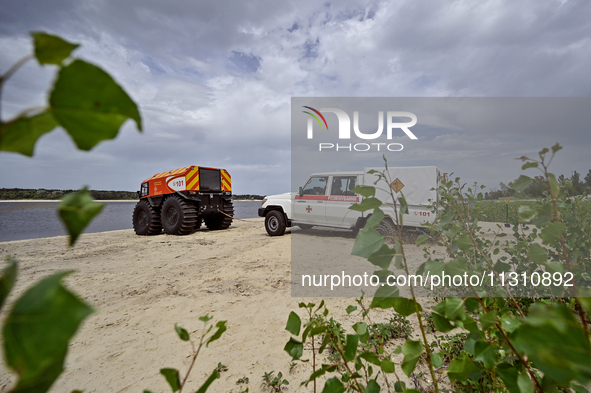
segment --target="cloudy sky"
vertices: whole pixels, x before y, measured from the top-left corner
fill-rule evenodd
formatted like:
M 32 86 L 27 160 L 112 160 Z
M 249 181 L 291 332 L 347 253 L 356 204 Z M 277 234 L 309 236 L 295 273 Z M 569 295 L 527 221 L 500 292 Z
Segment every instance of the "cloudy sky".
M 291 97 L 591 97 L 591 3 L 587 1 L 440 1 L 414 0 L 385 2 L 373 1 L 185 1 L 129 0 L 123 1 L 3 0 L 0 9 L 0 73 L 31 51 L 30 31 L 46 31 L 82 45 L 73 55 L 100 65 L 110 73 L 139 105 L 145 132 L 139 133 L 131 121 L 125 124 L 116 140 L 104 142 L 90 152 L 79 152 L 64 131 L 57 130 L 39 139 L 33 159 L 10 153 L 0 153 L 0 187 L 43 188 L 78 188 L 86 183 L 95 189 L 137 190 L 141 181 L 155 173 L 189 165 L 202 165 L 226 168 L 232 174 L 234 193 L 273 194 L 290 189 L 291 147 Z M 573 169 L 585 174 L 590 168 L 591 134 L 584 127 L 551 129 L 537 123 L 516 137 L 491 127 L 484 133 L 469 130 L 441 135 L 433 128 L 404 156 L 395 157 L 400 165 L 435 165 L 464 177 L 466 181 L 479 181 L 493 187 L 516 178 L 520 163 L 511 159 L 560 142 L 567 150 L 556 161 L 555 171 L 569 175 Z M 55 69 L 30 62 L 8 81 L 2 94 L 2 120 L 8 119 L 28 107 L 43 106 Z M 582 112 L 589 100 L 576 101 Z

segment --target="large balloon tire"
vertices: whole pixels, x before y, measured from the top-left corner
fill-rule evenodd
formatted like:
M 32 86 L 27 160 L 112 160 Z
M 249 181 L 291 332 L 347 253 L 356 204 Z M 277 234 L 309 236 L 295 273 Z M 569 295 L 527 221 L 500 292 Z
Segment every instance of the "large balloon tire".
M 156 235 L 161 233 L 162 229 L 161 221 L 159 213 L 149 204 L 147 200 L 143 199 L 136 204 L 132 217 L 134 231 L 138 235 Z
M 176 195 L 174 195 L 167 198 L 162 206 L 161 217 L 162 226 L 167 234 L 176 235 L 185 235 L 191 233 L 195 228 L 198 219 L 195 205 L 183 199 Z

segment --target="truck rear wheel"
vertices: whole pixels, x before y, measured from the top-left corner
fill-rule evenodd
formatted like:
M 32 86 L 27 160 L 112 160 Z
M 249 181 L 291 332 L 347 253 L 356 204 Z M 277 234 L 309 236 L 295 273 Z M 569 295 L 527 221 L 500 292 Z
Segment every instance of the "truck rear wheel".
M 270 210 L 265 217 L 265 228 L 267 232 L 270 236 L 281 236 L 285 233 L 286 226 L 284 214 L 279 210 Z
M 175 195 L 174 195 L 166 199 L 162 207 L 161 218 L 162 226 L 167 234 L 178 235 L 185 235 L 193 231 L 197 221 L 197 211 L 195 206 L 189 202 Z
M 134 230 L 137 235 L 156 235 L 161 233 L 162 228 L 160 216 L 156 210 L 144 199 L 141 199 L 136 205 L 133 212 L 133 226 Z
M 231 201 L 229 202 L 224 202 L 222 209 L 224 214 L 220 213 L 213 215 L 204 217 L 204 222 L 206 226 L 209 230 L 220 230 L 227 229 L 231 224 L 233 220 L 232 215 L 233 217 L 234 212 L 233 205 Z

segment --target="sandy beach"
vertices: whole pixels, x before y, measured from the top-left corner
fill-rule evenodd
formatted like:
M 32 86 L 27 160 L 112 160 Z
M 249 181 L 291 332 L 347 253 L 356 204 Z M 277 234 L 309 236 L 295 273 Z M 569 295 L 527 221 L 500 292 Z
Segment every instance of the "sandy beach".
M 183 376 L 189 365 L 192 350 L 190 344 L 179 340 L 173 328 L 175 322 L 186 328 L 196 341 L 203 327 L 198 317 L 206 314 L 213 315 L 215 320 L 227 320 L 228 331 L 221 338 L 202 351 L 189 380 L 189 391 L 195 391 L 219 362 L 228 368 L 210 388 L 212 392 L 238 392 L 237 379 L 249 377 L 249 392 L 269 391 L 260 388 L 264 372 L 281 371 L 290 383 L 287 392 L 313 391 L 300 385 L 311 373 L 311 365 L 297 365 L 290 375 L 291 358 L 282 350 L 290 335 L 284 328 L 290 311 L 303 312 L 297 308 L 300 301 L 319 302 L 316 298 L 292 298 L 290 290 L 290 233 L 280 237 L 268 237 L 261 219 L 234 221 L 229 230 L 219 231 L 200 230 L 186 236 L 161 235 L 150 237 L 136 236 L 132 229 L 83 235 L 74 248 L 67 248 L 65 236 L 0 243 L 0 256 L 12 255 L 20 261 L 18 282 L 11 296 L 12 301 L 34 282 L 59 270 L 76 270 L 66 280 L 67 286 L 96 308 L 96 312 L 86 320 L 72 342 L 65 371 L 51 391 L 59 392 L 82 389 L 86 392 L 137 392 L 146 389 L 163 392 L 170 390 L 158 369 L 166 367 L 178 368 Z M 332 298 L 326 300 L 332 316 L 349 326 L 361 319 L 358 312 L 347 315 L 344 309 L 355 301 L 350 298 Z M 7 391 L 15 379 L 2 365 L 0 372 L 0 391 Z M 388 313 L 375 311 L 374 322 L 383 314 L 383 321 L 388 319 Z M 422 254 L 415 251 L 413 258 L 419 260 Z M 398 376 L 405 377 L 399 368 Z

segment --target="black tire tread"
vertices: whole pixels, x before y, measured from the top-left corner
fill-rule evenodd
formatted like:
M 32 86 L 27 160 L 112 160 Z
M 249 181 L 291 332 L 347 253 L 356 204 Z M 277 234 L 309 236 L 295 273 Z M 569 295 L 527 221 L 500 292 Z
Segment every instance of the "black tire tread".
M 165 211 L 165 205 L 168 205 L 167 201 L 173 198 L 177 200 L 180 206 L 180 210 L 179 214 L 181 217 L 182 222 L 180 227 L 175 231 L 167 231 L 166 225 L 162 225 L 168 234 L 177 235 L 185 235 L 190 233 L 194 231 L 196 225 L 198 220 L 196 206 L 182 198 L 177 195 L 171 195 L 164 201 L 162 211 L 162 215 L 166 214 Z M 164 222 L 164 216 L 163 219 Z
M 133 225 L 134 230 L 137 235 L 148 235 L 148 236 L 160 234 L 162 231 L 162 227 L 160 215 L 158 211 L 148 203 L 146 199 L 141 199 L 136 205 L 134 209 L 132 217 Z M 147 213 L 147 224 L 142 224 L 138 216 L 142 213 L 142 210 Z

